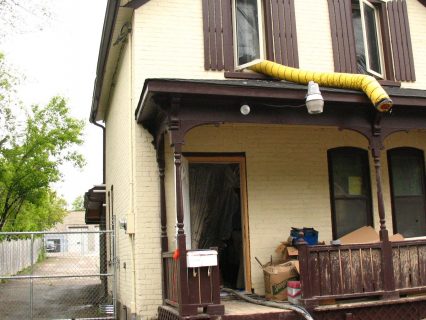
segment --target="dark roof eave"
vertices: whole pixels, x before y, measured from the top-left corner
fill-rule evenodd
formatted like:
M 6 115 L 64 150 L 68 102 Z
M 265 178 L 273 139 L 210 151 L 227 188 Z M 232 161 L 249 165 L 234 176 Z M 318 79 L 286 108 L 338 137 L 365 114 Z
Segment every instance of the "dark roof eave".
M 112 40 L 112 36 L 116 19 L 120 5 L 120 0 L 108 0 L 103 28 L 102 33 L 100 46 L 99 50 L 97 66 L 96 75 L 93 92 L 91 110 L 89 120 L 92 123 L 96 121 L 96 116 L 98 108 L 99 103 L 99 99 L 102 87 L 105 68 L 108 56 L 109 48 Z
M 253 80 L 199 80 L 169 79 L 165 78 L 157 79 L 146 79 L 135 114 L 136 119 L 139 123 L 143 122 L 145 110 L 145 106 L 153 95 L 163 94 L 164 95 L 194 95 L 217 96 L 229 96 L 245 98 L 268 99 L 283 99 L 304 100 L 307 88 L 303 85 L 283 81 Z M 426 107 L 426 90 L 408 89 L 404 89 L 396 87 L 385 88 L 390 95 L 395 105 L 416 106 L 422 106 Z M 363 92 L 352 90 L 321 87 L 321 91 L 325 101 L 348 103 L 355 103 L 366 104 L 371 103 Z

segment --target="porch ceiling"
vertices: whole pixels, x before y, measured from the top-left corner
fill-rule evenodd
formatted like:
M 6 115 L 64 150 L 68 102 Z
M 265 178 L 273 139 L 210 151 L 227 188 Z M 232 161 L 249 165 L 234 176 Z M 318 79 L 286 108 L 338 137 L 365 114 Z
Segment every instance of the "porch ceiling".
M 393 87 L 386 88 L 394 103 L 393 113 L 389 114 L 378 114 L 364 93 L 352 90 L 321 87 L 321 92 L 325 100 L 324 113 L 317 115 L 308 115 L 305 106 L 306 86 L 283 81 L 259 80 L 195 80 L 173 79 L 146 79 L 135 114 L 137 122 L 141 124 L 152 133 L 154 137 L 172 123 L 180 125 L 184 122 L 192 124 L 182 129 L 186 131 L 197 125 L 211 123 L 244 123 L 279 124 L 333 126 L 361 131 L 370 131 L 380 117 L 380 128 L 387 128 L 391 132 L 402 130 L 419 129 L 426 129 L 426 91 Z M 239 109 L 242 104 L 249 104 L 251 108 L 250 114 L 245 116 L 240 113 Z

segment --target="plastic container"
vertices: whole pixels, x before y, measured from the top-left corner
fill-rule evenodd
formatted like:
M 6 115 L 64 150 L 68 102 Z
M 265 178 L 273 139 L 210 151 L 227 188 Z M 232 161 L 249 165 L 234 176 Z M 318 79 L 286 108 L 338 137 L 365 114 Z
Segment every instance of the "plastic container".
M 300 303 L 300 299 L 302 294 L 301 285 L 300 281 L 288 281 L 287 285 L 287 289 L 288 301 L 291 303 L 295 304 L 299 304 Z
M 290 235 L 293 239 L 293 242 L 297 241 L 298 238 L 299 240 L 299 232 L 303 230 L 304 237 L 303 237 L 306 242 L 310 245 L 314 245 L 318 244 L 318 231 L 317 231 L 313 228 L 305 228 L 307 227 L 302 228 L 298 228 L 292 227 L 291 230 Z

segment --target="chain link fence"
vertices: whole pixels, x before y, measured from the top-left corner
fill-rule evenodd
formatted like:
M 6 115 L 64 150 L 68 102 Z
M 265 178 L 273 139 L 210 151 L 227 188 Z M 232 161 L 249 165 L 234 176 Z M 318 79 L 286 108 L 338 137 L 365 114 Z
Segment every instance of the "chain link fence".
M 115 297 L 116 288 L 115 273 L 115 248 L 114 233 L 110 231 L 88 231 L 82 228 L 66 232 L 44 232 L 0 233 L 0 319 L 115 319 L 116 302 Z M 7 267 L 5 261 L 12 262 L 14 269 Z M 26 263 L 16 263 L 16 261 L 26 261 Z

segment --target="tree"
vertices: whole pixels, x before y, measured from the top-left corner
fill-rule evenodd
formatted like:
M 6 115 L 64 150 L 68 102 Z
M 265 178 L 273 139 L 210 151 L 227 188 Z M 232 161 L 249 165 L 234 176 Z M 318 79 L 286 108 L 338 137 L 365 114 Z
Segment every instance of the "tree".
M 53 195 L 50 185 L 61 179 L 60 166 L 66 162 L 70 163 L 77 167 L 82 167 L 84 163 L 83 156 L 76 151 L 75 147 L 82 144 L 82 131 L 84 126 L 83 121 L 71 117 L 65 99 L 61 97 L 54 97 L 46 106 L 42 107 L 35 105 L 25 112 L 24 116 L 14 114 L 11 105 L 10 93 L 13 89 L 13 77 L 1 67 L 5 65 L 0 63 L 0 104 L 1 109 L 0 116 L 0 124 L 6 124 L 0 128 L 0 232 L 8 222 L 8 225 L 16 225 L 16 221 L 20 221 L 21 217 L 26 210 L 32 209 L 33 211 L 42 210 L 48 211 L 60 202 L 57 197 Z M 4 59 L 0 55 L 0 62 Z
M 4 226 L 2 231 L 8 232 L 12 231 L 16 232 L 25 231 L 33 231 L 48 230 L 56 224 L 62 222 L 64 217 L 67 215 L 66 205 L 66 201 L 56 195 L 56 193 L 50 190 L 42 195 L 37 205 L 30 202 L 25 202 L 15 220 L 9 219 Z
M 4 38 L 8 35 L 26 32 L 37 29 L 42 29 L 50 19 L 52 15 L 48 5 L 51 0 L 0 0 L 0 40 Z
M 76 211 L 80 211 L 84 210 L 84 200 L 83 196 L 78 196 L 72 203 L 72 210 Z

